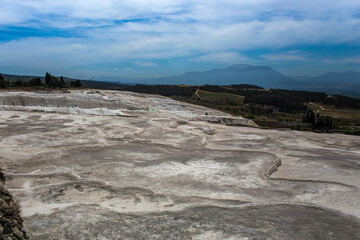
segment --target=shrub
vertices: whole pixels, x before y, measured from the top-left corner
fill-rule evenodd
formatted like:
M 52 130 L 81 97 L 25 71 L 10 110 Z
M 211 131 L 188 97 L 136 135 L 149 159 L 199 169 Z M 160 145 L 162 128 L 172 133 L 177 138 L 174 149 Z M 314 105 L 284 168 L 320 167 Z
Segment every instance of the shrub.
M 251 114 L 248 114 L 247 117 L 247 119 L 255 119 L 255 115 Z

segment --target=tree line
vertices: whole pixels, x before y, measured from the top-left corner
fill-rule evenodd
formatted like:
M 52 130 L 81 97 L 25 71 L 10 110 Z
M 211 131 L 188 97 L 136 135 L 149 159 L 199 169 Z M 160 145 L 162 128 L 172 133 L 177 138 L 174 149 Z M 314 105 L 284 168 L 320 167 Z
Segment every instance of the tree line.
M 5 80 L 4 78 L 0 73 L 0 88 L 15 87 L 37 87 L 56 88 L 66 88 L 70 87 L 77 88 L 82 87 L 82 84 L 80 80 L 69 81 L 65 81 L 63 77 L 58 78 L 54 76 L 47 72 L 45 76 L 45 81 L 43 82 L 40 77 L 35 77 L 30 80 L 12 79 Z
M 303 118 L 303 122 L 306 123 L 311 123 L 313 127 L 313 128 L 318 129 L 328 128 L 332 128 L 333 124 L 333 121 L 331 117 L 327 116 L 320 116 L 320 114 L 319 113 L 315 115 L 315 113 L 311 110 L 309 110 Z

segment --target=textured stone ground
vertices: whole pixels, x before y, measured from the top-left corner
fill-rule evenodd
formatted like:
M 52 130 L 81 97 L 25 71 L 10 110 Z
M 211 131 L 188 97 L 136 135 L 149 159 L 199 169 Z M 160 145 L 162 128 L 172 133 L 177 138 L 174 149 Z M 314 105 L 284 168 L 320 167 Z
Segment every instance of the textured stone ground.
M 23 221 L 20 215 L 20 211 L 19 207 L 15 202 L 12 196 L 6 189 L 4 185 L 6 178 L 0 168 L 0 240 L 10 240 L 14 239 L 19 240 L 28 239 L 25 232 L 23 230 Z
M 307 132 L 267 130 L 256 128 L 254 123 L 245 119 L 232 117 L 224 113 L 154 95 L 148 95 L 125 92 L 105 91 L 84 91 L 65 93 L 0 92 L 0 163 L 8 178 L 7 186 L 21 206 L 26 230 L 31 239 L 360 239 L 360 137 L 332 134 L 318 134 Z

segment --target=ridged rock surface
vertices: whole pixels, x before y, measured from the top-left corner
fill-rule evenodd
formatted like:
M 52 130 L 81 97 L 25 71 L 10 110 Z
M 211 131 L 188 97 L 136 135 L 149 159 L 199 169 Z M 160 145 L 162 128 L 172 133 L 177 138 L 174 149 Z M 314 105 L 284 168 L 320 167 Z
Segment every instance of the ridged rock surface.
M 0 164 L 7 176 L 7 187 L 20 206 L 25 228 L 31 239 L 248 239 L 360 239 L 360 137 L 335 134 L 318 134 L 309 132 L 266 130 L 258 128 L 252 121 L 195 105 L 181 103 L 165 97 L 127 92 L 82 90 L 69 92 L 0 92 Z

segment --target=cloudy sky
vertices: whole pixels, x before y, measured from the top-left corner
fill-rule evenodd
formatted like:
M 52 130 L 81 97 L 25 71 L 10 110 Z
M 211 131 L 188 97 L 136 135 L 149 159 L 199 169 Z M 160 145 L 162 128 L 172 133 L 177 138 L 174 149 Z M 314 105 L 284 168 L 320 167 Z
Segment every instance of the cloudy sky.
M 360 70 L 360 4 L 359 0 L 204 0 L 67 0 L 0 0 L 1 11 L 0 18 L 0 73 L 44 75 L 47 70 L 53 74 L 81 78 L 89 78 L 106 76 L 129 77 L 154 77 L 180 74 L 187 71 L 202 70 L 225 67 L 233 64 L 246 63 L 257 65 L 267 65 L 287 75 L 316 75 L 331 71 Z

